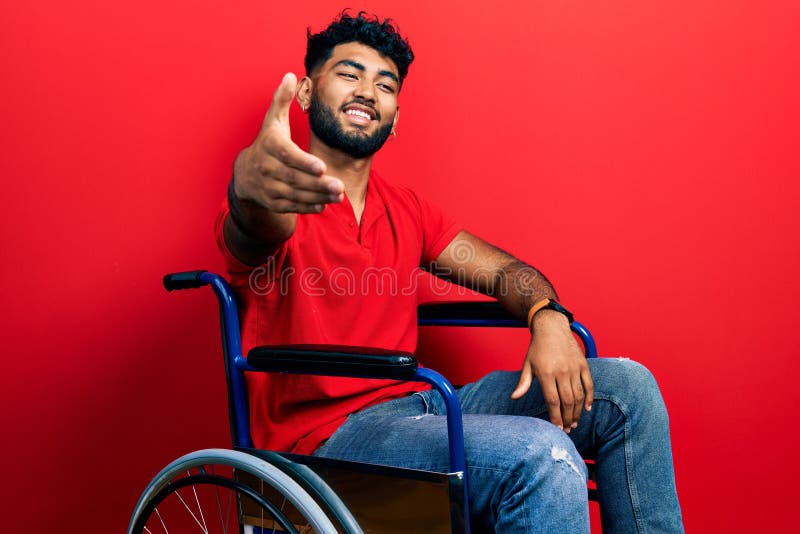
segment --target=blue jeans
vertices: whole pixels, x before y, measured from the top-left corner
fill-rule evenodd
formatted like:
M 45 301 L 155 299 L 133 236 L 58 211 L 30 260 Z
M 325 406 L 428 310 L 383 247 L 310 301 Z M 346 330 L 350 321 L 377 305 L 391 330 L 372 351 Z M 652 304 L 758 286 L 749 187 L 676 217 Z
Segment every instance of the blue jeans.
M 626 359 L 603 358 L 588 360 L 596 389 L 592 412 L 583 412 L 578 425 L 569 435 L 548 422 L 548 411 L 537 381 L 521 400 L 510 400 L 510 395 L 517 383 L 519 372 L 495 372 L 458 390 L 463 411 L 472 530 L 504 533 L 558 533 L 589 532 L 586 467 L 581 457 L 595 460 L 601 514 L 605 533 L 665 533 L 684 532 L 675 486 L 667 412 L 654 378 L 644 366 Z M 449 471 L 445 404 L 437 391 L 427 391 L 365 409 L 351 416 L 315 454 L 320 456 L 443 472 Z

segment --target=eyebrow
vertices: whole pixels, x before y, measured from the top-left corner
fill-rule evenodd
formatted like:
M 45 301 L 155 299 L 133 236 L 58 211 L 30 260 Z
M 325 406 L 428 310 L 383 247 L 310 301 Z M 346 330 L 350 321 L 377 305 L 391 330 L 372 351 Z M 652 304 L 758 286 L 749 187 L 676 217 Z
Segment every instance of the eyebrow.
M 344 59 L 337 62 L 334 67 L 342 65 L 351 67 L 364 73 L 366 70 L 365 66 L 353 60 L 348 59 Z M 379 70 L 378 73 L 379 75 L 387 77 L 399 84 L 399 80 L 397 76 L 392 71 L 386 70 Z

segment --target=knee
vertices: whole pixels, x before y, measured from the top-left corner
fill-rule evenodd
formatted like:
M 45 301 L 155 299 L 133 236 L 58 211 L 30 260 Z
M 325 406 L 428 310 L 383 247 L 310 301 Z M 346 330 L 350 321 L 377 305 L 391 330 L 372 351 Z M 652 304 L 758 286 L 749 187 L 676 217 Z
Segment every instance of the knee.
M 653 418 L 667 420 L 667 413 L 661 393 L 655 378 L 648 368 L 641 364 L 632 360 L 623 358 L 597 359 L 599 364 L 596 375 L 592 368 L 597 393 L 596 397 L 604 397 L 615 402 L 629 416 L 637 412 L 645 416 L 649 419 Z
M 572 442 L 564 432 L 547 422 L 537 419 L 521 417 L 515 417 L 501 422 L 507 423 L 498 428 L 491 438 L 491 453 L 485 451 L 472 461 L 470 467 L 472 512 L 492 524 L 497 531 L 513 531 L 511 519 L 523 516 L 539 524 L 552 520 L 558 529 L 576 521 L 580 523 L 587 509 L 586 466 Z
M 581 457 L 570 438 L 560 429 L 546 421 L 536 418 L 517 416 L 491 416 L 495 424 L 480 429 L 470 428 L 467 437 L 468 454 L 473 465 L 527 477 L 546 472 L 555 465 L 567 468 L 562 473 L 576 475 L 585 483 L 586 469 Z
M 517 446 L 519 451 L 516 472 L 523 478 L 534 478 L 538 484 L 553 485 L 567 491 L 578 488 L 585 488 L 588 478 L 587 468 L 582 458 L 567 434 L 553 425 L 545 423 L 544 428 L 536 423 L 535 436 L 522 434 L 521 441 Z

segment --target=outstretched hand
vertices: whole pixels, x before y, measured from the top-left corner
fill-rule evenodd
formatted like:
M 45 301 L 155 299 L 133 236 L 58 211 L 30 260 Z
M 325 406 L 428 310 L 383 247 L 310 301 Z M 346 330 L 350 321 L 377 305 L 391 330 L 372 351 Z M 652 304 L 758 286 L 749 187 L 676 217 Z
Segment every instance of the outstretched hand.
M 538 378 L 548 410 L 551 422 L 568 433 L 577 426 L 582 410 L 591 410 L 594 390 L 591 375 L 587 361 L 571 332 L 566 318 L 560 313 L 548 310 L 543 310 L 534 316 L 533 335 L 521 372 L 520 381 L 511 395 L 512 399 L 519 399 L 528 391 L 534 377 Z
M 293 73 L 287 73 L 274 93 L 271 105 L 266 114 L 260 132 L 252 145 L 241 152 L 235 163 L 234 169 L 236 193 L 239 198 L 251 200 L 275 213 L 317 213 L 323 210 L 325 204 L 343 201 L 344 185 L 340 179 L 325 175 L 326 165 L 322 160 L 302 150 L 292 141 L 289 120 L 289 111 L 297 86 L 297 78 Z

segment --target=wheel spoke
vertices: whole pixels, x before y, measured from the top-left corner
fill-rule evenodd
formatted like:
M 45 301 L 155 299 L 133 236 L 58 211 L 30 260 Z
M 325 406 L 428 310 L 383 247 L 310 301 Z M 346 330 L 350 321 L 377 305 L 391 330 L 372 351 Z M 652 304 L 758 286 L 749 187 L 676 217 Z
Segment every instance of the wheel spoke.
M 197 517 L 187 504 L 183 498 L 178 490 L 176 489 L 175 494 L 183 505 L 184 507 L 189 513 L 200 528 L 205 534 L 209 534 L 207 529 L 204 529 L 203 524 L 199 521 Z
M 283 500 L 280 507 L 280 510 L 283 511 L 286 505 L 286 497 L 284 496 Z M 272 534 L 275 534 L 277 526 L 276 527 L 276 522 L 274 519 L 273 522 Z
M 162 517 L 158 509 L 159 508 L 155 508 L 155 511 L 161 523 L 165 533 L 168 534 L 168 530 Z
M 225 532 L 227 532 L 232 506 L 232 504 L 233 492 L 229 490 L 228 495 L 228 502 L 226 514 L 225 527 Z
M 198 494 L 195 486 L 192 486 L 192 489 L 198 509 L 199 514 L 202 521 L 202 527 L 205 533 L 208 534 L 209 531 L 204 517 L 202 507 L 200 504 Z M 191 472 L 187 471 L 187 476 L 191 476 Z M 203 471 L 201 468 L 200 472 L 203 473 Z
M 219 494 L 219 486 L 214 486 L 220 523 L 223 529 L 223 534 L 227 534 L 227 524 L 223 518 L 220 495 Z M 214 474 L 213 465 L 211 467 L 211 473 Z

